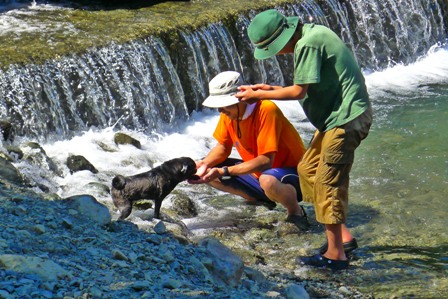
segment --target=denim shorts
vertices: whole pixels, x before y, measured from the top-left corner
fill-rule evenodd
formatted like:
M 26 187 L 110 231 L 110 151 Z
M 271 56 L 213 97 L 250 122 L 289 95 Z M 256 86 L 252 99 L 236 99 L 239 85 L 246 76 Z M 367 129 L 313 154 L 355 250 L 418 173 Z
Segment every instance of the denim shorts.
M 233 176 L 229 179 L 221 180 L 221 184 L 228 186 L 233 186 L 232 187 L 243 191 L 252 197 L 256 198 L 263 201 L 270 201 L 261 187 L 258 178 L 252 174 L 247 174 L 243 175 Z M 261 173 L 264 175 L 270 175 L 276 177 L 279 181 L 283 183 L 290 184 L 295 187 L 297 195 L 298 202 L 302 201 L 302 194 L 300 189 L 299 178 L 297 172 L 297 168 L 293 167 L 288 167 L 286 168 L 271 168 Z M 232 158 L 229 158 L 214 167 L 230 166 L 242 163 L 243 161 L 239 159 Z

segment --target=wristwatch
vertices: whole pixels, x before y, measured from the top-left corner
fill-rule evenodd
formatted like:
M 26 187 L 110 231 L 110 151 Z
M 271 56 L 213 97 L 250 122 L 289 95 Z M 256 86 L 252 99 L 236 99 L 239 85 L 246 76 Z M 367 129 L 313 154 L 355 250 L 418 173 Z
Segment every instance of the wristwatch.
M 227 166 L 223 166 L 222 168 L 224 171 L 224 175 L 220 178 L 223 180 L 227 180 L 231 178 L 231 175 L 230 174 Z

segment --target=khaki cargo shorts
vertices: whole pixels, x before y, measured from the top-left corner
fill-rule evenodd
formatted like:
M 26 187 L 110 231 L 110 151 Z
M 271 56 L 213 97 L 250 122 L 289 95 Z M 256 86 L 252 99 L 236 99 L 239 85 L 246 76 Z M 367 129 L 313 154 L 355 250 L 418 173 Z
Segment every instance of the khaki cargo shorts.
M 300 179 L 300 185 L 303 196 L 303 200 L 314 204 L 317 221 L 324 224 L 340 224 L 345 223 L 347 218 L 349 175 L 354 159 L 354 152 L 363 139 L 367 137 L 372 121 L 372 113 L 370 108 L 354 120 L 340 127 L 335 128 L 325 132 L 316 131 L 310 144 L 307 150 L 298 166 L 298 172 Z

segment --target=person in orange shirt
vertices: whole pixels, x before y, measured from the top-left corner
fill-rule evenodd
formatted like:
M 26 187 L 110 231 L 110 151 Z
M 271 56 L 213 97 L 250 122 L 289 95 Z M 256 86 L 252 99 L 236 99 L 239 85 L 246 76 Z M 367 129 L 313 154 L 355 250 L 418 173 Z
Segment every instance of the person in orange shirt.
M 309 229 L 309 223 L 303 207 L 298 204 L 302 199 L 297 171 L 297 166 L 305 151 L 304 143 L 297 131 L 283 114 L 276 104 L 269 100 L 259 101 L 254 104 L 239 101 L 234 95 L 238 92 L 238 88 L 243 82 L 241 75 L 237 72 L 227 71 L 216 75 L 209 83 L 210 96 L 203 102 L 204 107 L 217 108 L 220 113 L 220 118 L 213 135 L 218 142 L 203 159 L 196 162 L 198 179 L 188 181 L 193 184 L 206 183 L 219 190 L 244 197 L 247 204 L 262 204 L 273 210 L 278 202 L 286 208 L 288 215 L 285 221 L 293 223 L 301 230 L 305 231 Z M 234 146 L 241 158 L 230 158 Z

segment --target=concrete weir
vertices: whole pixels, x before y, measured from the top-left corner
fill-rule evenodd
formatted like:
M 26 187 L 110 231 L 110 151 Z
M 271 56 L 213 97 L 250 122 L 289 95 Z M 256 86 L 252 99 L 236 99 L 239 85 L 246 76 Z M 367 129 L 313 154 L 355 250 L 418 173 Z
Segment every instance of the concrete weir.
M 222 21 L 229 21 L 241 14 L 245 14 L 251 10 L 258 10 L 301 1 L 288 1 L 282 0 L 266 1 L 248 0 L 240 1 L 236 0 L 216 1 L 202 0 L 188 1 L 71 1 L 66 3 L 59 1 L 12 1 L 0 2 L 0 19 L 2 14 L 9 14 L 8 19 L 0 26 L 5 26 L 0 34 L 0 67 L 4 69 L 12 64 L 42 63 L 47 60 L 75 53 L 82 53 L 91 48 L 98 48 L 107 46 L 114 42 L 120 44 L 152 36 L 156 36 L 176 42 L 176 30 L 194 30 L 210 23 Z M 18 12 L 12 12 L 17 6 Z

